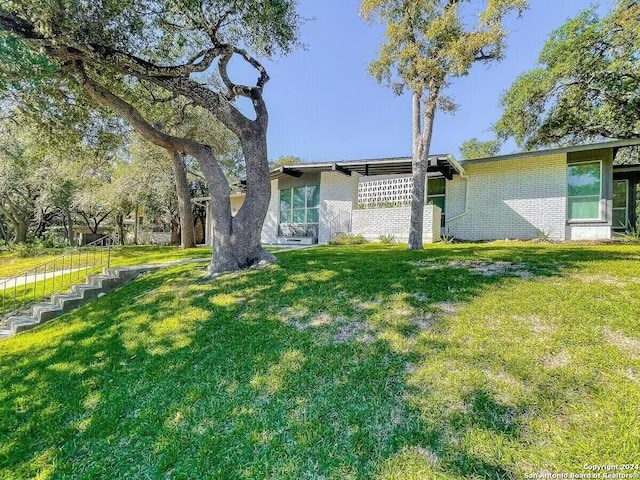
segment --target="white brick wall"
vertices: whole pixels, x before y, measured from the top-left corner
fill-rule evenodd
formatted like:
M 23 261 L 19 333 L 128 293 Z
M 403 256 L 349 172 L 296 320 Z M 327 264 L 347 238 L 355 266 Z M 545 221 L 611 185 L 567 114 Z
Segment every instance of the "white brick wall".
M 322 172 L 320 179 L 320 220 L 318 238 L 318 243 L 322 244 L 326 244 L 335 233 L 349 231 L 351 220 L 351 212 L 356 207 L 358 186 L 358 174 L 354 173 L 350 176 L 337 172 Z
M 399 242 L 408 242 L 410 218 L 410 207 L 397 207 L 395 208 L 365 209 L 354 210 L 352 213 L 352 232 L 355 234 L 360 234 L 369 240 L 377 240 L 380 235 L 393 235 Z M 424 205 L 423 243 L 432 243 L 438 241 L 440 237 L 440 226 L 441 210 L 438 206 L 432 205 Z
M 262 243 L 275 244 L 277 240 L 278 224 L 278 214 L 279 194 L 278 179 L 274 180 L 271 180 L 271 195 L 268 209 L 262 229 L 261 240 Z
M 566 154 L 517 159 L 478 164 L 465 164 L 468 200 L 466 214 L 456 219 L 450 220 L 464 211 L 464 180 L 457 177 L 447 184 L 446 210 L 447 214 L 446 231 L 457 238 L 467 240 L 479 240 L 509 238 L 535 238 L 537 228 L 556 240 L 565 240 L 566 208 L 566 196 L 567 192 L 566 175 L 567 161 Z

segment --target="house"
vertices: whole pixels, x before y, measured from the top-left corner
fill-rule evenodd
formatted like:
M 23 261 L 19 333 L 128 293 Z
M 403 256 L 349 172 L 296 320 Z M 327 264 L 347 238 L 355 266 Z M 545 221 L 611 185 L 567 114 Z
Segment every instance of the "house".
M 614 165 L 613 160 L 619 148 L 640 144 L 640 138 L 506 155 L 457 162 L 451 155 L 431 155 L 429 161 L 423 235 L 425 243 L 436 242 L 443 233 L 462 240 L 529 239 L 543 236 L 557 241 L 610 239 L 617 232 L 636 226 L 636 202 L 640 172 L 640 165 Z M 271 197 L 262 232 L 262 241 L 267 244 L 326 243 L 338 233 L 361 234 L 371 240 L 384 234 L 393 236 L 400 241 L 408 240 L 412 182 L 410 157 L 396 158 L 302 164 L 279 167 L 271 172 Z M 240 199 L 234 198 L 236 209 Z

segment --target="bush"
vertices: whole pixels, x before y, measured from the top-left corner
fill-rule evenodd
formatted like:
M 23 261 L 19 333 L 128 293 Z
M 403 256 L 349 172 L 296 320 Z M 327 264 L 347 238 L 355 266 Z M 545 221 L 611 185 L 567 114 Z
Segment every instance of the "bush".
M 395 236 L 391 234 L 381 234 L 378 238 L 378 242 L 385 244 L 393 244 L 397 243 L 397 240 Z
M 21 243 L 14 246 L 13 250 L 19 258 L 24 258 L 36 256 L 43 253 L 44 249 L 41 243 Z
M 330 245 L 354 245 L 367 243 L 367 240 L 363 236 L 359 234 L 357 235 L 349 233 L 340 233 L 331 240 L 329 242 Z
M 440 241 L 443 243 L 448 244 L 455 243 L 455 237 L 452 235 L 444 233 L 446 234 L 440 234 Z
M 66 240 L 62 234 L 58 232 L 52 230 L 48 230 L 43 233 L 41 239 L 36 239 L 36 243 L 41 243 L 43 248 L 55 248 L 58 249 L 67 247 Z
M 625 232 L 625 233 L 621 235 L 621 239 L 625 242 L 632 243 L 640 243 L 640 228 L 634 228 L 629 226 Z

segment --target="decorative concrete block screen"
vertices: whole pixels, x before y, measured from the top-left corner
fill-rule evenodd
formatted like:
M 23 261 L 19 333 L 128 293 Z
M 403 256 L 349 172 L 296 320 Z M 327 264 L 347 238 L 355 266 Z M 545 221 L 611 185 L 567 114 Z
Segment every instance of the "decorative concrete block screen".
M 358 187 L 358 208 L 397 207 L 409 205 L 411 202 L 411 192 L 413 185 L 413 178 L 410 176 L 398 178 L 364 182 L 360 183 Z
M 398 241 L 403 242 L 408 241 L 410 217 L 410 207 L 405 207 L 360 209 L 352 211 L 352 233 L 362 235 L 369 240 L 377 240 L 380 235 L 393 235 Z M 441 209 L 436 205 L 430 204 L 424 206 L 423 229 L 423 239 L 424 243 L 431 243 L 439 241 L 440 237 L 440 229 Z

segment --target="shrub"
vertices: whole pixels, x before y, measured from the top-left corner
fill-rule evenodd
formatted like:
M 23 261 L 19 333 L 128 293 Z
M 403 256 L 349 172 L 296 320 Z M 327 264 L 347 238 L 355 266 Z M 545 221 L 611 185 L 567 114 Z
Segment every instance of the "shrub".
M 38 243 L 19 243 L 21 244 L 16 244 L 13 250 L 19 258 L 24 258 L 36 256 L 43 253 L 43 249 L 42 244 Z
M 629 226 L 621 237 L 622 240 L 629 243 L 640 243 L 640 228 L 634 228 Z
M 367 243 L 367 240 L 360 234 L 356 235 L 351 233 L 340 233 L 330 240 L 329 244 L 334 245 L 354 245 Z
M 381 243 L 386 244 L 393 244 L 397 243 L 397 240 L 395 236 L 391 234 L 383 234 L 378 237 L 378 241 Z
M 440 236 L 440 240 L 441 242 L 446 244 L 450 244 L 455 242 L 455 238 L 453 235 L 447 234 L 441 234 Z

